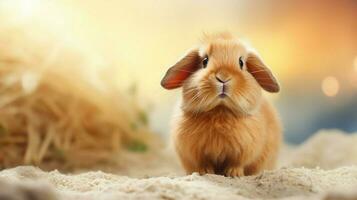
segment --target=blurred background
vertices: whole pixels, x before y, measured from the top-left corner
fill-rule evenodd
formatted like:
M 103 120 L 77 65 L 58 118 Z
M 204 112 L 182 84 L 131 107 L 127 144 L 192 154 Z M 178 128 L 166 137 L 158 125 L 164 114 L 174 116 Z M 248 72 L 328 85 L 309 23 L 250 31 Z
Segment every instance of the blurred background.
M 7 12 L 17 13 L 15 21 L 32 20 L 34 25 L 39 26 L 43 23 L 52 28 L 59 34 L 74 40 L 76 44 L 98 56 L 97 62 L 114 63 L 116 69 L 87 69 L 95 72 L 99 70 L 108 70 L 123 91 L 138 90 L 140 104 L 149 109 L 149 122 L 154 131 L 167 138 L 169 130 L 169 120 L 174 104 L 179 97 L 180 91 L 167 91 L 160 87 L 160 81 L 169 66 L 175 62 L 185 51 L 195 45 L 203 32 L 230 31 L 239 37 L 249 41 L 257 50 L 276 75 L 282 86 L 281 93 L 271 95 L 267 94 L 278 108 L 285 127 L 285 139 L 291 143 L 300 143 L 319 129 L 341 129 L 348 132 L 357 131 L 357 1 L 351 0 L 334 1 L 330 0 L 260 1 L 234 0 L 199 0 L 195 1 L 181 0 L 162 1 L 158 0 L 75 0 L 0 0 L 0 6 Z

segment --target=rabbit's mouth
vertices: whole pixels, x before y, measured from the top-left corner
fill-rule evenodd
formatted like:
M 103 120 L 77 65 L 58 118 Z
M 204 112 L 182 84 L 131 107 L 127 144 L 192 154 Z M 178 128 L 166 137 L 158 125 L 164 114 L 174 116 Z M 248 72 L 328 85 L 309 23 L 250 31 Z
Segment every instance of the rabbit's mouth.
M 220 96 L 218 97 L 222 99 L 227 97 L 227 94 L 222 92 L 223 93 L 221 93 L 217 96 Z
M 228 86 L 225 82 L 221 82 L 217 84 L 218 96 L 221 99 L 227 98 L 228 96 Z

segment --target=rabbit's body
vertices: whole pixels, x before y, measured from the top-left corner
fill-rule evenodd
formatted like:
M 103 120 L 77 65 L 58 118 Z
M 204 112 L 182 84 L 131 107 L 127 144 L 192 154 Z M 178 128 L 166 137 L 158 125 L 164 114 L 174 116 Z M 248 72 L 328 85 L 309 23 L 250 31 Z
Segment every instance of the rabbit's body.
M 263 101 L 260 107 L 255 114 L 247 116 L 238 116 L 228 110 L 224 107 L 217 107 L 207 113 L 201 114 L 182 112 L 180 117 L 177 120 L 177 125 L 174 129 L 174 138 L 176 150 L 187 173 L 198 172 L 202 174 L 211 173 L 233 176 L 252 175 L 264 169 L 272 169 L 274 168 L 281 140 L 281 129 L 280 124 L 274 109 L 268 101 Z
M 247 48 L 241 43 L 228 34 L 221 34 L 206 37 L 201 48 L 192 50 L 177 63 L 169 69 L 162 81 L 162 86 L 167 89 L 173 89 L 182 86 L 183 92 L 180 113 L 173 129 L 173 133 L 176 150 L 187 173 L 197 172 L 201 174 L 210 173 L 220 174 L 228 176 L 238 176 L 256 174 L 265 169 L 274 169 L 282 136 L 280 121 L 274 108 L 263 95 L 261 88 L 270 92 L 278 92 L 280 88 L 275 78 L 271 72 L 261 60 L 257 54 Z

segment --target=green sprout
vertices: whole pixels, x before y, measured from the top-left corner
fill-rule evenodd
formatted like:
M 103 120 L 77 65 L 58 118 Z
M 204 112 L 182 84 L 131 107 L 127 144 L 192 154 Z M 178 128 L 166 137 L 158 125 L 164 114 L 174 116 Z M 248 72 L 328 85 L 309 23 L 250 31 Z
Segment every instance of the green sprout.
M 136 83 L 132 83 L 129 87 L 128 89 L 128 93 L 132 96 L 136 96 L 138 91 L 138 87 Z
M 128 146 L 128 150 L 134 152 L 146 152 L 148 150 L 148 146 L 144 143 L 141 141 L 137 140 L 133 140 Z
M 148 123 L 149 122 L 147 113 L 144 111 L 140 111 L 138 114 L 138 116 L 139 122 L 143 124 L 143 125 L 147 125 Z

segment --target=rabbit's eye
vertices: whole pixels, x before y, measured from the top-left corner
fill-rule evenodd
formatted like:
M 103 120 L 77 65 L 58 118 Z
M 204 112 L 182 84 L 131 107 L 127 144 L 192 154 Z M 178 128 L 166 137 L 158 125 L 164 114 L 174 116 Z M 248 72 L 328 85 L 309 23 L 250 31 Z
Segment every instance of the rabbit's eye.
M 208 57 L 206 56 L 202 61 L 203 68 L 207 68 L 206 67 L 208 63 Z
M 241 69 L 243 69 L 243 66 L 244 64 L 241 56 L 239 59 L 240 70 Z

